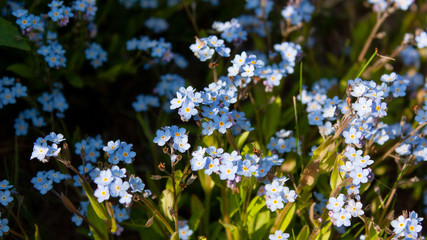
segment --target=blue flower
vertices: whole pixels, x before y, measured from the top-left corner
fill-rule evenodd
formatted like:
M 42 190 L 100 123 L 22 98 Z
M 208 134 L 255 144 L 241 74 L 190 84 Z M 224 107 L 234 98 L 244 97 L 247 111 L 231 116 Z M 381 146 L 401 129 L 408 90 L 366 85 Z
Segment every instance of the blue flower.
M 353 143 L 354 144 L 358 144 L 361 137 L 361 132 L 357 131 L 354 127 L 351 127 L 349 131 L 345 131 L 344 130 L 343 135 L 345 138 L 345 143 L 349 144 Z
M 128 209 L 124 208 L 115 207 L 114 210 L 114 214 L 116 219 L 119 223 L 129 219 L 129 215 L 127 210 Z
M 111 154 L 113 153 L 119 148 L 120 144 L 120 140 L 116 140 L 115 142 L 113 141 L 109 141 L 106 146 L 103 147 L 103 151 L 107 152 L 107 154 Z
M 291 236 L 287 233 L 284 233 L 280 230 L 276 230 L 274 234 L 270 234 L 269 236 L 269 240 L 286 240 Z
M 113 197 L 122 197 L 126 195 L 128 193 L 126 192 L 129 188 L 129 184 L 127 181 L 123 182 L 124 181 L 120 178 L 116 178 L 109 186 L 110 194 Z
M 121 154 L 122 158 L 121 158 L 124 162 L 128 164 L 131 163 L 133 157 L 134 158 L 136 155 L 137 154 L 133 151 L 131 151 L 133 144 L 127 144 L 123 142 L 122 141 L 119 152 L 117 153 Z
M 166 130 L 157 130 L 156 132 L 156 136 L 153 140 L 153 142 L 158 144 L 160 146 L 164 146 L 167 141 L 171 138 L 170 130 L 168 129 L 164 129 Z
M 108 170 L 102 170 L 97 178 L 95 178 L 94 182 L 100 186 L 108 186 L 114 179 L 114 177 L 113 177 L 110 169 L 106 169 Z
M 227 161 L 226 161 L 219 166 L 220 175 L 220 179 L 223 180 L 234 180 L 235 178 L 238 167 L 232 164 L 234 163 Z
M 11 185 L 9 185 L 9 181 L 5 179 L 5 180 L 0 181 L 0 190 L 6 190 L 14 187 Z
M 131 191 L 132 193 L 137 192 L 142 192 L 144 189 L 145 185 L 139 177 L 137 177 L 131 176 L 129 179 L 129 183 L 132 190 Z
M 98 185 L 98 186 L 94 193 L 94 196 L 97 197 L 97 201 L 100 203 L 104 201 L 109 199 L 110 197 L 109 189 L 108 186 L 106 186 Z
M 190 118 L 198 113 L 198 111 L 195 107 L 195 104 L 191 101 L 185 101 L 181 108 L 179 109 L 178 113 L 182 116 L 184 120 L 189 120 Z
M 335 225 L 338 227 L 345 226 L 350 226 L 351 224 L 351 220 L 350 222 L 351 216 L 351 214 L 345 210 L 343 209 L 342 209 L 338 212 L 334 212 L 334 213 L 333 217 L 336 221 Z
M 0 237 L 4 235 L 3 234 L 8 232 L 9 230 L 8 221 L 5 217 L 4 219 L 0 219 Z
M 179 152 L 183 153 L 189 149 L 190 148 L 190 144 L 188 142 L 188 138 L 183 138 L 178 141 L 175 141 L 173 145 L 173 148 L 179 151 Z
M 427 122 L 427 111 L 422 110 L 418 110 L 417 114 L 415 118 L 415 122 L 416 121 L 420 124 L 422 124 L 426 122 Z
M 13 199 L 10 195 L 10 191 L 8 190 L 3 190 L 5 191 L 0 191 L 0 204 L 4 205 L 2 206 L 7 206 L 8 204 L 9 203 L 13 201 Z
M 211 175 L 214 171 L 215 172 L 219 171 L 219 165 L 220 167 L 219 159 L 216 158 L 206 157 L 206 161 L 204 173 L 207 175 Z
M 312 125 L 316 125 L 321 126 L 323 123 L 324 116 L 323 116 L 321 111 L 313 111 L 315 112 L 311 112 L 308 116 L 309 120 L 309 124 Z
M 368 176 L 370 172 L 368 169 L 363 169 L 360 167 L 356 167 L 350 172 L 349 176 L 353 178 L 353 184 L 356 185 L 360 183 L 367 183 L 368 181 Z
M 116 178 L 122 178 L 126 177 L 126 170 L 125 168 L 121 168 L 121 169 L 117 166 L 112 166 L 111 171 L 113 177 Z
M 76 226 L 80 226 L 82 224 L 83 218 L 77 215 L 78 214 L 73 214 L 72 218 L 71 219 L 72 223 L 73 221 Z
M 121 196 L 121 198 L 119 200 L 120 203 L 123 204 L 130 204 L 130 203 L 132 200 L 132 195 L 128 193 L 124 194 L 126 195 Z
M 215 116 L 213 120 L 214 120 L 215 128 L 218 129 L 219 132 L 223 134 L 227 131 L 226 130 L 232 126 L 232 124 L 229 120 L 228 116 L 226 115 L 222 115 L 221 117 L 219 116 Z
M 197 171 L 205 168 L 206 162 L 206 157 L 199 155 L 194 157 L 190 160 L 191 165 L 191 169 L 194 171 Z
M 283 200 L 281 196 L 279 195 L 272 195 L 266 200 L 266 204 L 269 209 L 273 212 L 277 210 L 278 209 L 282 209 L 284 206 Z

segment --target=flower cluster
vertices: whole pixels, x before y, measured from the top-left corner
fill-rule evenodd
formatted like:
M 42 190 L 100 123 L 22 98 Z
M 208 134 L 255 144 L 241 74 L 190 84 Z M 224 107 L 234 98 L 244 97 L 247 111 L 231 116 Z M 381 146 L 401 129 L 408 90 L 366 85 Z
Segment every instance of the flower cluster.
M 251 131 L 252 129 L 250 123 L 246 119 L 243 112 L 239 112 L 235 110 L 230 111 L 230 105 L 237 101 L 237 90 L 233 83 L 225 78 L 221 78 L 222 80 L 210 84 L 208 87 L 204 88 L 205 91 L 196 92 L 191 86 L 186 88 L 181 87 L 176 94 L 177 97 L 170 101 L 171 105 L 170 108 L 175 109 L 179 108 L 178 112 L 183 121 L 189 121 L 192 117 L 197 121 L 204 118 L 208 121 L 203 121 L 201 125 L 203 129 L 202 132 L 203 135 L 209 135 L 213 134 L 214 130 L 218 130 L 220 133 L 224 134 L 226 130 L 232 128 L 234 134 L 237 135 L 243 130 Z
M 12 15 L 16 17 L 17 18 L 16 22 L 20 27 L 24 35 L 31 32 L 36 30 L 43 31 L 44 27 L 44 26 L 41 21 L 42 20 L 40 16 L 36 16 L 32 14 L 28 14 L 28 10 L 22 8 L 18 8 L 12 12 Z
M 161 131 L 160 129 L 156 131 L 156 137 L 152 141 L 160 146 L 164 146 L 167 142 L 171 148 L 180 151 L 178 152 L 184 153 L 190 148 L 190 144 L 188 142 L 188 135 L 185 128 L 178 128 L 178 126 L 174 125 L 170 126 L 162 127 Z M 176 155 L 173 155 L 171 160 L 175 162 Z
M 71 11 L 72 9 L 63 5 L 63 1 L 58 1 L 54 0 L 48 5 L 50 8 L 50 10 L 47 15 L 51 18 L 52 21 L 57 22 L 60 26 L 64 26 L 68 24 L 69 20 L 69 18 L 73 17 L 74 15 Z
M 94 138 L 92 137 L 88 137 L 79 142 L 75 142 L 75 153 L 81 156 L 83 155 L 86 162 L 89 162 L 96 163 L 98 158 L 101 154 L 100 151 L 103 147 L 103 142 L 100 135 L 98 135 Z
M 398 217 L 397 219 L 391 222 L 391 226 L 394 228 L 393 231 L 396 235 L 396 239 L 401 237 L 405 239 L 418 239 L 421 233 L 422 227 L 421 223 L 423 220 L 423 218 L 419 218 L 417 213 L 413 211 L 409 214 L 408 218 L 407 213 Z
M 297 59 L 297 58 L 301 53 L 301 46 L 292 42 L 283 42 L 279 44 L 276 44 L 273 46 L 275 51 L 279 53 L 281 56 L 282 60 L 278 65 L 278 67 L 281 73 L 285 76 L 287 75 L 285 74 L 292 74 L 294 71 L 294 67 L 296 63 Z
M 45 157 L 53 157 L 58 156 L 59 153 L 61 149 L 58 145 L 61 142 L 65 140 L 63 135 L 61 134 L 57 134 L 53 132 L 51 132 L 51 133 L 43 138 L 39 137 L 34 143 L 32 155 L 31 154 L 30 160 L 36 158 L 42 162 L 46 162 L 49 160 Z
M 165 42 L 164 38 L 160 38 L 159 40 L 153 40 L 151 39 L 147 36 L 140 36 L 140 39 L 134 38 L 126 42 L 126 49 L 129 51 L 137 50 L 142 51 L 144 51 L 148 53 L 153 57 L 156 62 L 156 64 L 160 60 L 164 63 L 170 62 L 173 58 L 172 47 L 171 43 L 167 42 Z
M 413 65 L 418 67 L 420 63 L 420 54 L 418 50 L 413 46 L 409 46 L 400 52 L 400 56 L 402 60 L 403 64 L 408 65 Z M 427 47 L 427 42 L 426 45 Z M 427 40 L 427 37 L 426 38 Z
M 137 154 L 133 151 L 132 150 L 133 144 L 128 144 L 125 142 L 118 140 L 114 141 L 109 141 L 106 146 L 103 147 L 103 151 L 106 152 L 109 157 L 108 162 L 112 164 L 117 164 L 121 161 L 125 162 L 126 164 L 130 164 L 135 156 Z
M 244 50 L 239 56 L 237 53 L 232 61 L 230 61 L 234 64 L 227 69 L 229 77 L 233 77 L 233 81 L 236 86 L 246 87 L 248 83 L 250 83 L 254 78 L 259 77 L 265 72 L 263 72 L 264 62 L 261 60 L 257 59 L 256 55 L 252 54 L 248 56 Z M 276 75 L 277 80 L 280 81 L 281 76 Z
M 283 129 L 275 133 L 275 137 L 271 137 L 269 142 L 267 146 L 268 150 L 269 150 L 273 153 L 278 153 L 282 154 L 286 152 L 291 152 L 296 150 L 297 145 L 295 137 L 289 137 L 292 135 L 292 131 L 288 131 Z
M 159 95 L 160 96 L 165 96 L 168 102 L 173 99 L 176 94 L 176 93 L 180 88 L 185 86 L 185 82 L 184 78 L 176 74 L 171 74 L 170 73 L 160 76 L 160 81 L 156 86 L 153 92 Z
M 16 102 L 16 98 L 21 97 L 26 97 L 27 95 L 27 87 L 18 82 L 15 83 L 15 78 L 4 77 L 0 79 L 0 109 L 2 109 L 4 105 L 13 104 Z
M 43 118 L 43 117 L 39 116 L 39 112 L 34 108 L 30 108 L 32 109 L 27 109 L 20 113 L 19 114 L 17 118 L 15 120 L 14 126 L 15 130 L 15 134 L 18 136 L 23 136 L 27 135 L 28 131 L 29 123 L 25 120 L 31 120 L 33 126 L 37 127 L 41 127 L 46 125 L 46 123 Z
M 64 96 L 60 90 L 59 88 L 52 89 L 52 93 L 45 92 L 40 96 L 36 99 L 43 105 L 42 109 L 47 112 L 52 112 L 57 109 L 56 115 L 57 117 L 62 118 L 64 117 L 64 113 L 66 109 L 67 110 L 69 106 Z
M 249 33 L 254 33 L 259 36 L 262 37 L 266 37 L 266 31 L 265 24 L 268 24 L 269 27 L 271 27 L 271 22 L 269 22 L 265 23 L 264 21 L 257 17 L 252 15 L 245 15 L 245 14 L 236 18 L 240 24 L 243 29 Z M 255 2 L 259 3 L 259 0 Z
M 52 189 L 53 185 L 53 183 L 59 183 L 63 180 L 69 178 L 69 175 L 60 173 L 60 172 L 52 170 L 48 170 L 50 171 L 41 171 L 37 172 L 36 177 L 31 178 L 31 182 L 34 186 L 34 188 L 38 190 L 43 195 L 45 194 Z
M 132 105 L 135 111 L 138 112 L 144 112 L 148 110 L 148 107 L 160 107 L 160 105 L 158 97 L 150 95 L 145 95 L 141 94 L 136 97 L 136 101 L 132 103 Z
M 178 221 L 178 227 L 179 239 L 186 240 L 187 240 L 192 236 L 193 232 L 194 231 L 189 228 L 188 221 L 186 220 L 182 220 Z
M 337 96 L 332 98 L 327 97 L 327 92 L 332 86 L 336 84 L 336 79 L 331 80 L 325 79 L 321 79 L 321 81 L 314 85 L 313 90 L 309 92 L 305 88 L 302 92 L 298 97 L 298 99 L 301 99 L 303 104 L 307 104 L 306 110 L 309 114 L 308 113 L 309 124 L 319 126 L 320 132 L 325 136 L 332 134 L 334 131 L 332 124 L 332 120 L 336 120 L 336 112 L 337 108 L 343 107 L 344 109 L 347 105 L 341 106 L 341 100 Z M 323 121 L 326 120 L 326 122 Z
M 152 31 L 157 34 L 166 31 L 169 27 L 169 25 L 165 19 L 161 18 L 151 17 L 144 22 L 145 27 L 146 27 Z
M 246 154 L 243 159 L 236 150 L 230 153 L 224 152 L 223 148 L 216 148 L 213 146 L 206 148 L 199 146 L 197 150 L 192 152 L 192 159 L 190 160 L 191 168 L 194 171 L 203 170 L 206 175 L 210 175 L 214 173 L 218 174 L 221 180 L 227 180 L 236 182 L 240 181 L 241 177 L 250 177 L 254 176 L 261 179 L 266 176 L 273 166 L 277 166 L 282 164 L 285 159 L 281 159 L 276 155 L 263 157 L 263 158 L 253 155 Z
M 243 29 L 238 20 L 233 18 L 229 21 L 223 22 L 215 21 L 211 27 L 220 33 L 221 33 L 221 38 L 226 40 L 228 42 L 237 42 L 246 41 L 247 39 L 247 32 Z
M 280 230 L 276 230 L 274 234 L 270 234 L 269 236 L 269 240 L 286 240 L 291 236 L 287 233 L 284 233 Z
M 92 43 L 85 51 L 86 59 L 91 60 L 91 65 L 95 68 L 97 68 L 103 65 L 104 62 L 107 61 L 107 52 L 104 50 L 102 48 L 99 44 L 96 43 Z
M 274 1 L 270 0 L 263 1 L 263 2 L 255 0 L 247 0 L 245 5 L 245 9 L 251 10 L 253 9 L 257 18 L 267 18 L 267 17 L 273 9 L 274 5 Z
M 393 5 L 397 6 L 400 9 L 404 11 L 408 10 L 409 6 L 415 1 L 413 0 L 393 0 L 389 1 L 385 0 L 368 0 L 369 3 L 373 4 L 373 7 L 374 11 L 379 12 L 383 12 L 388 8 Z
M 37 51 L 37 53 L 43 56 L 45 60 L 51 68 L 57 68 L 64 67 L 66 66 L 65 49 L 63 49 L 61 45 L 55 40 L 56 41 L 50 41 L 46 42 L 49 44 L 45 45 L 42 45 Z
M 189 48 L 193 51 L 194 55 L 198 58 L 203 62 L 207 60 L 212 58 L 213 54 L 216 52 L 220 55 L 224 57 L 229 57 L 231 49 L 227 47 L 225 47 L 224 40 L 220 39 L 219 39 L 214 35 L 212 35 L 206 38 L 200 38 L 200 39 L 196 37 L 196 43 L 192 44 Z
M 0 217 L 0 237 L 2 237 L 4 233 L 5 233 L 9 232 L 8 219 L 6 218 L 1 219 Z M 1 218 L 1 214 L 0 216 Z
M 96 0 L 74 0 L 72 4 L 74 10 L 79 13 L 83 13 L 83 17 L 88 20 L 92 22 L 93 21 L 95 16 L 98 9 L 96 5 Z
M 315 9 L 313 5 L 311 4 L 309 0 L 302 0 L 304 1 L 299 1 L 289 5 L 284 8 L 281 12 L 282 16 L 289 22 L 293 25 L 297 25 L 303 22 L 303 21 L 307 22 L 310 21 L 312 15 Z
M 11 191 L 13 187 L 13 185 L 9 185 L 9 181 L 7 180 L 4 180 L 0 181 L 0 204 L 4 206 L 5 208 L 11 201 L 12 203 L 13 199 L 10 195 L 11 195 Z
M 9 181 L 5 179 L 5 180 L 0 181 L 0 204 L 4 206 L 5 207 L 7 207 L 9 203 L 13 201 L 13 197 L 11 197 L 11 192 L 14 192 L 13 185 L 9 185 Z M 9 229 L 8 222 L 7 218 L 1 219 L 0 217 L 0 237 L 4 235 L 2 234 L 9 232 Z M 1 213 L 0 216 L 1 218 Z
M 120 168 L 114 164 L 112 167 L 105 170 L 101 170 L 98 176 L 93 181 L 97 184 L 97 189 L 95 190 L 94 195 L 100 203 L 106 200 L 110 200 L 110 197 L 116 198 L 120 198 L 119 201 L 122 205 L 123 204 L 129 205 L 132 200 L 132 193 L 141 192 L 145 189 L 145 185 L 139 177 L 132 176 L 128 178 L 128 182 L 123 180 L 127 178 L 125 168 Z M 145 190 L 147 195 L 150 194 L 148 190 Z
M 363 206 L 359 198 L 356 202 L 354 199 L 346 199 L 345 194 L 341 194 L 337 197 L 330 197 L 326 206 L 327 209 L 330 210 L 328 214 L 330 217 L 333 224 L 338 227 L 345 226 L 347 227 L 351 225 L 351 217 L 356 217 L 361 216 L 365 213 L 362 209 Z
M 294 202 L 296 200 L 297 196 L 295 190 L 290 190 L 288 187 L 284 186 L 288 178 L 284 177 L 280 178 L 278 178 L 277 177 L 273 179 L 272 183 L 266 184 L 265 186 L 266 206 L 273 212 L 274 212 L 278 209 L 280 209 L 284 208 L 284 203 L 290 202 Z
M 415 37 L 415 42 L 417 43 L 417 47 L 421 49 L 422 48 L 423 48 L 427 47 L 427 32 L 425 31 L 423 31 Z
M 353 179 L 352 183 L 355 187 L 347 192 L 350 193 L 355 193 L 360 187 L 360 183 L 366 183 L 372 178 L 371 169 L 367 167 L 373 164 L 375 161 L 371 160 L 369 155 L 363 155 L 363 150 L 357 150 L 353 147 L 347 146 L 346 152 L 344 154 L 348 161 L 345 162 L 345 164 L 340 166 L 340 171 L 345 172 L 347 176 L 349 176 Z
M 78 210 L 80 214 L 84 216 L 85 217 L 87 217 L 87 212 L 89 204 L 90 204 L 89 201 L 81 201 L 80 204 L 79 210 Z M 71 219 L 71 220 L 76 226 L 80 226 L 82 224 L 83 218 L 78 215 L 74 213 Z

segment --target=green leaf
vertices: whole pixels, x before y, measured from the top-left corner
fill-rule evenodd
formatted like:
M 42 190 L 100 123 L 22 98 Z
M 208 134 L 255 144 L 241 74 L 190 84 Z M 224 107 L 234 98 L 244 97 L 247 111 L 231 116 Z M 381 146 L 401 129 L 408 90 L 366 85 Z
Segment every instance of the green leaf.
M 255 215 L 254 219 L 249 225 L 249 221 L 248 224 L 248 232 L 250 232 L 250 238 L 254 240 L 261 239 L 265 239 L 268 234 L 272 224 L 271 217 L 271 211 L 268 209 L 264 209 L 259 212 Z
M 237 146 L 240 150 L 241 148 L 248 137 L 250 133 L 249 131 L 246 131 L 244 132 L 238 136 L 236 138 Z
M 291 222 L 295 214 L 296 208 L 296 204 L 294 203 L 292 203 L 291 207 L 290 207 L 288 212 L 287 212 L 285 217 L 279 228 L 281 230 L 282 230 L 284 233 Z
M 247 222 L 248 226 L 252 225 L 261 209 L 265 206 L 265 199 L 262 197 L 257 196 L 253 198 L 249 204 L 248 207 L 247 212 L 248 210 L 247 218 Z M 249 235 L 252 235 L 253 231 L 257 230 L 253 228 L 249 228 L 248 231 Z M 269 219 L 265 219 L 266 221 L 267 223 Z
M 132 60 L 126 62 L 118 64 L 114 66 L 108 70 L 100 73 L 98 74 L 98 78 L 103 79 L 105 79 L 111 82 L 114 82 L 119 75 L 124 74 L 135 74 L 137 70 L 136 65 L 135 67 Z
M 196 231 L 200 223 L 202 217 L 205 211 L 204 205 L 203 204 L 197 196 L 193 194 L 191 197 L 191 212 L 192 214 L 190 219 L 189 220 L 189 224 L 191 230 Z
M 217 142 L 213 134 L 212 135 L 204 136 L 202 140 L 202 142 L 206 148 L 207 147 L 213 146 L 217 147 Z
M 199 180 L 201 184 L 202 188 L 205 193 L 206 194 L 210 194 L 210 193 L 215 185 L 215 182 L 212 180 L 210 175 L 206 175 L 203 170 L 199 170 L 198 172 Z
M 232 224 L 228 224 L 224 222 L 221 219 L 220 222 L 224 227 L 230 231 L 233 236 L 233 239 L 240 239 L 240 236 L 239 231 L 237 227 L 238 226 L 236 226 Z
M 343 155 L 339 154 L 335 162 L 335 165 L 332 172 L 330 180 L 330 185 L 333 192 L 340 183 L 341 183 L 345 176 L 345 173 L 340 171 L 340 166 L 344 164 L 344 163 L 342 160 L 342 156 Z
M 278 116 L 282 115 L 281 114 L 281 110 L 282 102 L 280 97 L 276 97 L 273 102 L 267 104 L 266 113 L 263 119 L 263 123 L 262 127 L 263 131 L 263 135 L 264 137 L 267 142 L 270 138 L 277 130 L 279 123 L 281 120 Z
M 173 209 L 173 193 L 168 189 L 164 189 L 166 190 L 163 190 L 161 195 L 160 198 L 160 206 L 165 216 L 171 220 L 173 219 L 170 213 L 169 209 Z
M 70 84 L 74 87 L 78 88 L 82 88 L 84 85 L 84 80 L 77 75 L 77 74 L 72 73 L 69 73 L 65 74 L 65 77 Z
M 296 239 L 297 240 L 305 240 L 309 238 L 310 232 L 310 227 L 309 229 L 308 225 L 305 225 L 301 230 Z
M 114 210 L 112 206 L 111 202 L 107 202 L 106 205 L 107 211 L 110 217 L 108 222 L 110 226 L 111 224 L 110 231 L 113 233 L 117 231 L 117 225 L 114 213 Z
M 320 233 L 319 232 L 315 238 L 315 240 L 328 240 L 330 239 L 331 231 L 332 228 L 331 227 L 332 223 L 330 221 L 324 225 L 321 230 Z
M 17 28 L 10 22 L 0 17 L 0 46 L 4 46 L 9 47 L 16 48 L 21 50 L 30 51 L 30 45 L 25 41 L 23 37 L 19 32 Z
M 92 225 L 89 225 L 91 231 L 95 240 L 101 239 L 105 240 L 108 239 L 107 225 L 105 221 L 99 218 L 94 209 L 91 204 L 90 206 L 89 204 L 87 212 L 87 216 L 88 220 Z
M 370 224 L 369 233 L 369 238 L 367 239 L 373 239 L 371 240 L 380 239 L 378 233 L 375 229 L 374 224 Z
M 35 225 L 35 232 L 34 239 L 37 240 L 41 240 L 41 235 L 40 237 L 39 229 L 37 224 L 33 224 Z
M 142 113 L 137 113 L 136 115 L 137 119 L 139 122 L 147 139 L 150 144 L 152 143 L 152 141 L 154 138 L 151 132 L 147 123 L 141 114 Z
M 108 217 L 108 214 L 106 209 L 105 206 L 99 203 L 98 202 L 89 186 L 86 181 L 82 181 L 81 184 L 90 202 L 90 204 L 93 208 L 97 216 L 101 219 L 105 221 Z
M 31 67 L 25 64 L 18 63 L 14 63 L 16 64 L 9 65 L 6 70 L 10 71 L 21 77 L 26 78 L 31 78 L 33 74 L 33 71 Z

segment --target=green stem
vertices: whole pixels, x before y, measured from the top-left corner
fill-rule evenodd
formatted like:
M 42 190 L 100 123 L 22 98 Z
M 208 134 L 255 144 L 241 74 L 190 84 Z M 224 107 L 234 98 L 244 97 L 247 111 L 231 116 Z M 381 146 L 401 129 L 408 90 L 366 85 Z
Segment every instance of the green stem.
M 228 208 L 228 191 L 227 187 L 223 187 L 221 190 L 222 199 L 223 203 L 224 223 L 229 224 L 231 224 Z M 231 232 L 228 228 L 225 228 L 226 234 L 228 240 L 232 240 L 233 238 Z
M 175 232 L 174 231 L 167 221 L 159 211 L 152 205 L 150 201 L 149 201 L 143 197 L 140 198 L 140 199 L 144 204 L 150 208 L 154 215 L 155 213 L 156 215 L 156 216 L 163 224 L 167 229 L 171 235 Z M 139 201 L 137 202 L 142 206 L 143 206 Z
M 245 236 L 245 231 L 244 231 L 246 226 L 246 222 L 247 216 L 246 218 L 247 212 L 247 208 L 250 201 L 251 193 L 251 187 L 252 186 L 248 185 L 245 194 L 245 200 L 243 205 L 243 209 L 241 217 L 241 230 L 240 228 L 241 233 L 240 235 L 241 237 Z
M 171 165 L 172 170 L 171 173 L 173 189 L 173 204 L 175 228 L 175 232 L 178 232 L 179 225 L 178 224 L 178 204 L 177 206 L 178 198 L 177 189 L 175 175 L 175 165 L 173 162 Z
M 375 51 L 372 55 L 368 61 L 364 66 L 361 71 L 360 71 L 356 77 L 357 78 L 359 78 L 363 73 L 367 67 L 376 55 L 377 55 L 378 49 L 375 49 Z
M 199 36 L 199 30 L 194 17 L 190 11 L 185 1 L 186 0 L 182 0 L 183 5 L 187 15 L 192 25 L 194 30 L 195 30 L 197 36 Z
M 203 221 L 204 225 L 205 236 L 209 236 L 209 228 L 210 210 L 211 192 L 212 191 L 206 191 L 205 194 L 205 205 L 204 203 L 205 209 L 205 213 L 203 217 Z
M 263 140 L 261 132 L 262 130 L 261 126 L 261 122 L 258 109 L 257 110 L 256 103 L 252 94 L 252 92 L 249 92 L 249 97 L 254 109 L 256 119 L 257 127 L 258 139 L 260 146 L 263 146 Z

